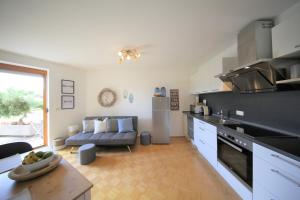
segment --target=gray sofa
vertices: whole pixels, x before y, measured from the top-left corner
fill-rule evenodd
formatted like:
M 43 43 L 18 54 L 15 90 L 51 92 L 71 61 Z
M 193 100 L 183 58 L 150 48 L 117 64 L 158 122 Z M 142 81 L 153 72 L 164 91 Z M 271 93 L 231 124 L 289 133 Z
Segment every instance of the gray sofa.
M 115 132 L 96 133 L 92 132 L 88 132 L 86 133 L 82 132 L 82 131 L 66 139 L 66 142 L 65 142 L 67 146 L 78 146 L 89 143 L 93 143 L 98 146 L 127 146 L 128 150 L 131 151 L 129 146 L 135 145 L 138 133 L 138 120 L 137 116 L 95 116 L 91 117 L 85 117 L 85 120 L 92 120 L 97 119 L 102 120 L 106 118 L 113 119 L 128 118 L 132 118 L 134 131 L 132 132 L 121 133 Z

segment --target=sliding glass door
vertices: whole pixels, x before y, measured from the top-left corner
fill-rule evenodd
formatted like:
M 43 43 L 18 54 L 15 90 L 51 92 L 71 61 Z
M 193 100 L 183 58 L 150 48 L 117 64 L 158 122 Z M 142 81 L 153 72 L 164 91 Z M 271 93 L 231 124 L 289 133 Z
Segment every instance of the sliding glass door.
M 34 147 L 42 146 L 47 144 L 47 84 L 47 71 L 31 68 L 17 66 L 0 63 L 0 144 L 15 142 L 28 142 Z

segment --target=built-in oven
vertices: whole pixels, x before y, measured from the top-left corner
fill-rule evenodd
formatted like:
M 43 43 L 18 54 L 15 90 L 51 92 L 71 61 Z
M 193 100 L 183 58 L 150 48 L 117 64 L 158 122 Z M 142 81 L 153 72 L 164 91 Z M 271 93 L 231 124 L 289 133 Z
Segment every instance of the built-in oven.
M 252 167 L 253 160 L 252 147 L 252 142 L 248 140 L 232 134 L 218 130 L 217 145 L 218 150 L 217 151 L 218 161 L 222 164 L 246 186 L 252 188 L 252 181 L 253 183 L 252 176 L 253 172 Z

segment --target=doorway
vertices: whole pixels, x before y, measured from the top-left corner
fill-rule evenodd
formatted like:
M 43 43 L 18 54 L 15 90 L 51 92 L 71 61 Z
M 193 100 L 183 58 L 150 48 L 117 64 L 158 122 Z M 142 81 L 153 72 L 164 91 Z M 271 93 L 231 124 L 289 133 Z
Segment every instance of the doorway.
M 18 66 L 8 64 L 0 63 L 0 144 L 15 142 L 26 142 L 32 145 L 34 148 L 47 145 L 47 71 L 38 69 Z

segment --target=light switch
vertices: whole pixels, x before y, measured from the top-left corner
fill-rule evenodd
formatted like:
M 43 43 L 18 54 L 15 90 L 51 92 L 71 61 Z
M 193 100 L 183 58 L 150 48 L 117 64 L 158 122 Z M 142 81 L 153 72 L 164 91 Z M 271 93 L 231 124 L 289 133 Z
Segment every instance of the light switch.
M 236 110 L 236 115 L 240 116 L 244 116 L 244 111 Z

